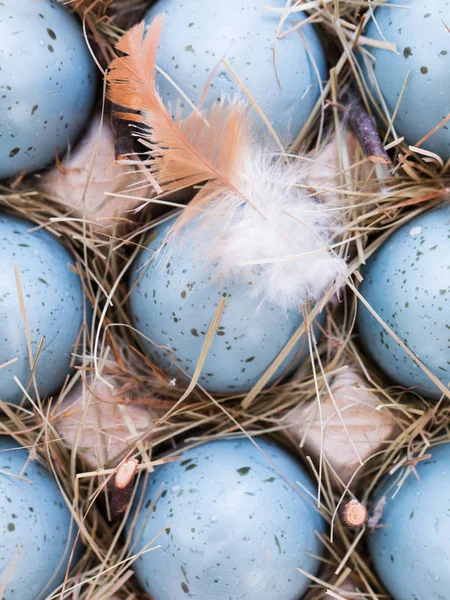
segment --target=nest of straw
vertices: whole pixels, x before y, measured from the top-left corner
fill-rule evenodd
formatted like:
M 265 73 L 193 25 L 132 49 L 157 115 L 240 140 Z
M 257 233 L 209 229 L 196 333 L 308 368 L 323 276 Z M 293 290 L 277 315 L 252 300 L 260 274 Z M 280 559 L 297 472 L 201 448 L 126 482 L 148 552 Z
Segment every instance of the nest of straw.
M 6 211 L 27 218 L 62 239 L 75 256 L 87 295 L 94 307 L 92 322 L 86 323 L 83 341 L 76 351 L 80 366 L 59 397 L 14 411 L 2 404 L 1 429 L 29 448 L 50 466 L 68 494 L 86 551 L 74 575 L 56 597 L 98 600 L 117 596 L 129 600 L 146 596 L 134 585 L 132 568 L 133 558 L 122 535 L 126 515 L 113 525 L 108 518 L 108 482 L 114 475 L 112 468 L 93 473 L 61 440 L 55 428 L 54 417 L 63 396 L 84 373 L 97 370 L 114 375 L 122 396 L 142 405 L 164 407 L 167 411 L 159 431 L 153 431 L 151 445 L 146 445 L 140 471 L 151 469 L 161 456 L 176 455 L 182 445 L 194 445 L 219 436 L 271 434 L 275 439 L 286 426 L 282 417 L 296 406 L 319 400 L 326 390 L 326 383 L 349 364 L 357 364 L 364 375 L 368 389 L 375 390 L 398 424 L 400 433 L 364 464 L 359 486 L 361 500 L 366 503 L 383 474 L 404 459 L 406 453 L 419 458 L 432 443 L 450 439 L 448 403 L 429 404 L 419 396 L 407 396 L 401 388 L 387 384 L 385 378 L 361 352 L 353 328 L 356 309 L 359 267 L 397 227 L 439 203 L 449 184 L 449 164 L 443 165 L 416 152 L 411 154 L 402 138 L 397 138 L 385 115 L 381 115 L 386 144 L 396 169 L 370 165 L 362 152 L 352 164 L 348 164 L 343 145 L 341 154 L 342 182 L 338 190 L 346 201 L 348 226 L 342 246 L 343 254 L 351 243 L 355 246 L 349 270 L 349 284 L 342 292 L 341 303 L 327 304 L 327 322 L 310 358 L 290 380 L 266 389 L 254 389 L 245 396 L 215 398 L 192 385 L 188 392 L 170 384 L 166 376 L 158 371 L 141 352 L 139 339 L 127 312 L 127 271 L 134 257 L 152 232 L 152 204 L 139 212 L 131 227 L 106 234 L 89 222 L 72 218 L 68 208 L 35 189 L 31 178 L 0 186 L 0 206 Z M 367 0 L 313 0 L 305 3 L 310 21 L 318 25 L 332 66 L 323 94 L 291 150 L 319 148 L 334 135 L 344 145 L 341 123 L 345 116 L 339 103 L 341 89 L 354 77 L 369 111 L 373 111 L 355 54 L 361 32 L 362 15 L 370 8 Z M 371 566 L 363 545 L 364 528 L 356 532 L 344 526 L 336 514 L 349 491 L 344 484 L 338 485 L 327 460 L 312 469 L 320 491 L 320 510 L 331 527 L 321 539 L 325 548 L 322 573 L 312 578 L 308 600 L 330 597 L 387 598 Z M 104 69 L 114 56 L 114 45 L 126 29 L 140 20 L 148 6 L 147 0 L 72 0 L 68 6 L 79 14 L 100 68 Z M 303 448 L 293 445 L 291 449 L 305 459 Z M 343 592 L 351 582 L 352 592 Z M 109 108 L 106 104 L 105 118 L 109 118 Z

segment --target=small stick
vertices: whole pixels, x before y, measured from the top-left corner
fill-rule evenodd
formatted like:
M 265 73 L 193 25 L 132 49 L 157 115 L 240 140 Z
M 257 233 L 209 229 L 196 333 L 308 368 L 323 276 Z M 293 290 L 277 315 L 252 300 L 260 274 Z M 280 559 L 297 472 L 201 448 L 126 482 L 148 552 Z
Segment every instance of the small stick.
M 340 515 L 345 524 L 353 528 L 357 528 L 363 526 L 367 519 L 368 513 L 366 507 L 356 499 L 352 499 L 341 508 Z
M 122 463 L 118 468 L 117 472 L 114 479 L 114 488 L 112 493 L 111 506 L 111 519 L 114 520 L 118 519 L 126 510 L 130 501 L 133 489 L 133 483 L 138 467 L 139 463 L 137 459 L 131 458 Z
M 391 162 L 389 157 L 385 150 L 380 137 L 378 133 L 375 119 L 368 114 L 366 110 L 359 94 L 353 86 L 349 86 L 343 91 L 341 99 L 346 108 L 349 120 L 358 138 L 364 152 L 367 157 L 371 162 L 387 164 Z
M 115 132 L 115 157 L 116 161 L 129 160 L 134 153 L 135 155 L 134 143 L 134 139 L 131 133 L 130 122 L 122 119 L 116 116 L 115 112 L 121 108 L 115 104 L 113 105 L 112 120 L 111 119 L 112 125 Z

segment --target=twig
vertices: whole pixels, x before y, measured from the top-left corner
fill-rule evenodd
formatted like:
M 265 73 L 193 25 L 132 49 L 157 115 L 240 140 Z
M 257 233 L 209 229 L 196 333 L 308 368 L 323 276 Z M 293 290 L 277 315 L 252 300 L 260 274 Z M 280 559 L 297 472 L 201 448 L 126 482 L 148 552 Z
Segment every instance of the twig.
M 366 507 L 356 499 L 352 499 L 343 506 L 340 512 L 340 515 L 345 524 L 353 528 L 357 528 L 362 526 L 366 522 L 368 515 Z
M 349 86 L 341 93 L 341 102 L 346 108 L 349 121 L 357 136 L 365 154 L 370 161 L 376 163 L 382 163 L 386 164 L 391 162 L 389 157 L 385 150 L 377 130 L 375 118 L 369 116 L 366 110 L 359 94 L 354 87 Z
M 111 502 L 111 519 L 114 520 L 118 519 L 126 510 L 130 501 L 133 489 L 133 483 L 138 467 L 139 463 L 137 459 L 131 458 L 120 465 L 115 476 Z
M 134 139 L 131 133 L 130 122 L 122 119 L 116 116 L 115 112 L 121 108 L 117 105 L 113 105 L 113 109 L 111 121 L 112 121 L 112 126 L 115 132 L 115 161 L 130 160 L 131 156 L 136 154 L 134 147 Z M 139 157 L 133 156 L 133 160 Z

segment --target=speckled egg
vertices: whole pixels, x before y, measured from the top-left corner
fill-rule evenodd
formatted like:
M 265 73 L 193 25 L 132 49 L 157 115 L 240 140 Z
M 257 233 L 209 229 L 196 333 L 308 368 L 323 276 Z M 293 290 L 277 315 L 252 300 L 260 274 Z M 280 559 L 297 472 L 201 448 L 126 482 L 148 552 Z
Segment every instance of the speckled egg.
M 450 443 L 430 448 L 431 458 L 416 464 L 418 478 L 411 472 L 397 492 L 397 485 L 405 474 L 405 469 L 398 471 L 384 482 L 375 499 L 383 508 L 380 523 L 373 533 L 368 535 L 368 543 L 374 565 L 382 582 L 394 600 L 444 600 L 449 597 L 450 577 Z
M 225 279 L 217 276 L 217 264 L 208 259 L 209 243 L 201 226 L 199 235 L 192 234 L 195 229 L 195 222 L 191 222 L 178 236 L 182 243 L 174 244 L 169 262 L 151 258 L 164 242 L 165 237 L 172 224 L 172 220 L 156 229 L 156 235 L 138 256 L 133 264 L 130 279 L 131 292 L 130 299 L 131 314 L 136 328 L 144 335 L 142 342 L 154 363 L 175 377 L 182 377 L 183 371 L 192 376 L 198 362 L 206 336 L 220 299 L 225 296 L 227 304 L 205 362 L 199 381 L 209 391 L 220 393 L 235 393 L 248 391 L 266 371 L 304 320 L 298 307 L 288 311 L 252 295 L 254 282 L 264 274 L 259 266 L 254 266 L 252 278 L 246 279 L 240 275 L 230 275 Z M 304 335 L 275 374 L 271 381 L 291 372 L 310 353 Z
M 303 467 L 283 449 L 266 440 L 258 440 L 262 453 L 248 439 L 213 441 L 185 452 L 180 461 L 159 467 L 151 474 L 143 496 L 143 502 L 132 533 L 133 553 L 141 552 L 148 545 L 161 547 L 139 557 L 134 564 L 134 570 L 141 585 L 154 600 L 183 600 L 188 597 L 204 600 L 218 599 L 249 600 L 299 600 L 309 585 L 308 579 L 299 573 L 298 567 L 312 574 L 316 573 L 321 563 L 310 555 L 320 556 L 323 548 L 313 531 L 323 532 L 325 523 L 300 485 L 315 495 L 314 487 Z
M 37 385 L 41 398 L 57 390 L 64 382 L 66 376 L 70 371 L 71 354 L 74 350 L 83 320 L 83 296 L 81 283 L 77 274 L 70 270 L 69 265 L 74 268 L 74 261 L 70 254 L 54 237 L 44 230 L 30 231 L 36 224 L 0 212 L 0 366 L 0 397 L 3 401 L 18 404 L 23 394 L 14 379 L 15 376 L 26 389 L 30 375 L 30 361 L 25 324 L 19 301 L 19 295 L 15 272 L 15 264 L 19 272 L 34 362 L 42 340 L 44 340 L 35 371 Z M 32 396 L 34 389 L 32 385 L 29 390 Z
M 62 5 L 54 0 L 44 0 L 37 2 L 25 0 L 4 0 L 0 5 L 0 179 L 17 176 L 23 171 L 31 172 L 42 168 L 53 161 L 56 153 L 63 154 L 68 146 L 76 140 L 90 113 L 95 98 L 96 84 L 96 68 L 86 44 L 80 24 Z
M 3 600 L 43 600 L 52 596 L 51 592 L 63 582 L 70 560 L 70 555 L 76 541 L 77 527 L 72 521 L 70 512 L 50 472 L 35 460 L 30 460 L 28 452 L 19 446 L 12 438 L 3 436 L 0 439 L 0 578 Z M 74 567 L 79 557 L 81 546 L 78 544 L 71 563 Z
M 433 374 L 447 387 L 450 378 L 450 204 L 445 204 L 410 221 L 394 233 L 369 260 L 363 272 L 364 280 L 361 285 L 360 292 L 376 312 Z M 405 387 L 411 387 L 429 397 L 440 398 L 440 390 L 360 302 L 357 317 L 357 325 L 363 346 L 385 373 L 397 383 Z
M 385 7 L 378 7 L 375 12 L 375 20 L 371 20 L 366 30 L 365 35 L 378 41 L 382 40 L 382 35 L 389 42 L 396 45 L 397 52 L 366 45 L 367 50 L 375 57 L 374 74 L 391 116 L 396 109 L 408 72 L 410 76 L 395 119 L 394 125 L 399 136 L 404 136 L 408 144 L 415 145 L 445 118 L 449 112 L 450 66 L 450 36 L 444 23 L 450 13 L 450 0 L 405 0 L 401 2 L 390 0 Z M 420 146 L 425 149 L 437 153 L 445 160 L 450 157 L 450 131 L 448 123 Z M 365 70 L 366 78 L 375 100 L 380 100 L 370 68 Z M 396 8 L 388 6 L 395 3 Z
M 292 140 L 299 132 L 319 97 L 323 80 L 327 78 L 326 62 L 321 44 L 313 25 L 309 24 L 293 30 L 305 17 L 304 13 L 297 11 L 288 16 L 280 31 L 280 35 L 288 34 L 277 41 L 277 31 L 282 13 L 270 11 L 260 0 L 229 0 L 225 2 L 213 2 L 209 0 L 158 0 L 146 14 L 147 24 L 160 12 L 166 14 L 157 60 L 158 64 L 176 83 L 191 101 L 198 105 L 205 89 L 209 87 L 205 106 L 211 105 L 224 93 L 232 97 L 243 90 L 221 59 L 226 59 L 243 85 L 250 93 L 285 144 Z M 165 77 L 157 76 L 157 82 L 162 98 L 175 105 L 179 100 L 186 113 L 191 110 L 183 97 Z M 267 133 L 267 128 L 254 110 L 257 133 Z M 281 10 L 286 4 L 285 0 L 277 0 L 270 5 Z

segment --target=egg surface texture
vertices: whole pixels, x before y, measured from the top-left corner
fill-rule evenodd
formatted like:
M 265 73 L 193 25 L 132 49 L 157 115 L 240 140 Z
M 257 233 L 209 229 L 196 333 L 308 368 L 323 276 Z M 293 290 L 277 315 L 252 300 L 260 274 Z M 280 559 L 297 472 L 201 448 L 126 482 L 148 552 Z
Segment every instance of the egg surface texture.
M 29 460 L 28 452 L 19 446 L 12 438 L 3 436 L 0 439 L 0 579 L 3 593 L 2 600 L 43 600 L 51 596 L 51 592 L 63 582 L 70 559 L 70 554 L 76 539 L 77 528 L 72 521 L 70 512 L 56 484 L 48 470 L 34 460 Z M 80 545 L 76 550 L 71 564 L 75 565 L 79 557 Z
M 252 279 L 231 275 L 225 279 L 217 277 L 216 264 L 207 259 L 209 243 L 202 231 L 199 235 L 194 235 L 195 222 L 187 225 L 186 230 L 179 233 L 180 244 L 175 244 L 169 261 L 151 260 L 154 253 L 162 244 L 172 224 L 172 220 L 156 229 L 157 235 L 138 256 L 133 265 L 130 278 L 131 293 L 130 300 L 131 313 L 136 328 L 148 339 L 142 338 L 144 346 L 154 363 L 175 377 L 183 377 L 182 369 L 189 375 L 193 375 L 209 328 L 220 299 L 225 296 L 227 304 L 205 361 L 199 381 L 207 390 L 220 393 L 234 393 L 248 391 L 266 371 L 304 320 L 299 307 L 286 311 L 251 294 L 254 281 L 263 275 L 259 266 L 254 267 Z M 309 354 L 304 335 L 270 381 L 288 373 Z
M 96 84 L 95 66 L 85 42 L 81 26 L 77 19 L 57 2 L 52 0 L 33 2 L 26 0 L 5 0 L 0 5 L 0 179 L 17 176 L 23 171 L 31 172 L 43 168 L 54 160 L 56 152 L 61 156 L 70 144 L 75 142 L 89 115 L 95 98 Z
M 375 311 L 432 373 L 447 387 L 450 378 L 450 204 L 445 204 L 410 221 L 398 230 L 371 256 L 362 272 L 364 279 L 360 287 L 360 292 Z M 359 303 L 357 322 L 361 343 L 383 371 L 397 383 L 405 387 L 412 387 L 430 398 L 439 398 L 442 392 L 372 315 L 363 304 Z
M 405 473 L 404 469 L 387 478 L 377 494 L 375 500 L 386 499 L 379 528 L 375 529 L 374 533 L 368 535 L 368 543 L 374 565 L 384 585 L 395 600 L 418 600 L 447 599 L 450 586 L 450 524 L 449 509 L 450 487 L 450 444 L 443 445 L 430 448 L 427 452 L 432 454 L 431 458 L 416 464 L 419 481 L 412 472 L 402 484 L 394 499 L 392 495 L 397 491 L 397 483 Z
M 18 404 L 23 396 L 22 392 L 13 378 L 17 377 L 23 387 L 27 388 L 31 372 L 30 367 L 37 360 L 35 371 L 38 390 L 41 398 L 60 388 L 70 370 L 71 354 L 74 350 L 83 320 L 83 298 L 81 282 L 77 274 L 69 270 L 69 264 L 74 265 L 74 260 L 66 249 L 52 236 L 44 230 L 28 232 L 37 225 L 0 212 L 0 365 L 14 361 L 0 369 L 0 397 L 3 401 Z M 15 264 L 20 275 L 20 288 L 23 295 L 32 353 L 32 361 L 29 355 L 26 328 L 19 301 L 18 285 L 16 279 Z M 43 339 L 43 346 L 38 356 L 38 350 Z M 30 394 L 33 395 L 34 386 L 30 386 Z
M 157 64 L 168 74 L 195 105 L 200 105 L 205 87 L 208 91 L 204 106 L 211 106 L 223 93 L 233 98 L 238 93 L 245 99 L 244 88 L 249 92 L 273 127 L 284 144 L 292 141 L 301 129 L 320 95 L 323 80 L 327 78 L 326 62 L 322 46 L 313 25 L 307 24 L 276 41 L 282 12 L 271 12 L 258 0 L 229 0 L 225 2 L 206 0 L 158 0 L 145 15 L 148 25 L 157 14 L 166 13 L 157 60 Z M 186 114 L 191 110 L 185 99 L 167 79 L 158 74 L 157 81 L 162 99 L 174 106 L 179 100 Z M 305 14 L 298 11 L 289 15 L 279 34 L 284 34 L 305 18 Z M 254 110 L 256 132 L 267 134 L 268 128 Z M 272 7 L 283 9 L 287 3 L 283 0 L 270 3 Z M 222 60 L 227 60 L 242 85 L 238 83 Z
M 298 493 L 301 489 L 296 482 L 315 494 L 311 480 L 301 465 L 284 450 L 268 441 L 257 439 L 264 455 L 248 439 L 214 441 L 185 452 L 181 460 L 158 467 L 150 476 L 132 538 L 134 552 L 139 552 L 162 532 L 152 545 L 161 544 L 160 548 L 139 557 L 134 564 L 135 573 L 141 585 L 154 600 L 183 600 L 188 597 L 204 600 L 218 599 L 249 600 L 298 600 L 310 584 L 297 570 L 297 566 L 313 574 L 319 569 L 319 561 L 304 553 L 321 554 L 322 548 L 313 531 L 324 531 L 324 521 L 314 508 L 310 499 L 306 500 Z
M 371 20 L 365 32 L 366 37 L 382 41 L 381 33 L 387 42 L 395 44 L 397 53 L 390 50 L 367 46 L 367 50 L 375 57 L 374 73 L 371 68 L 365 69 L 365 76 L 374 99 L 378 102 L 381 100 L 374 81 L 375 76 L 391 118 L 402 94 L 394 124 L 397 134 L 405 137 L 406 142 L 411 145 L 417 145 L 421 138 L 431 132 L 449 113 L 450 68 L 450 37 L 444 22 L 450 13 L 450 0 L 406 0 L 400 3 L 390 0 L 391 4 L 403 5 L 407 8 L 378 7 L 375 12 L 375 21 Z M 447 124 L 441 127 L 427 140 L 420 145 L 421 148 L 437 153 L 445 160 L 450 157 L 450 129 Z M 402 89 L 409 73 L 409 78 L 403 96 Z

